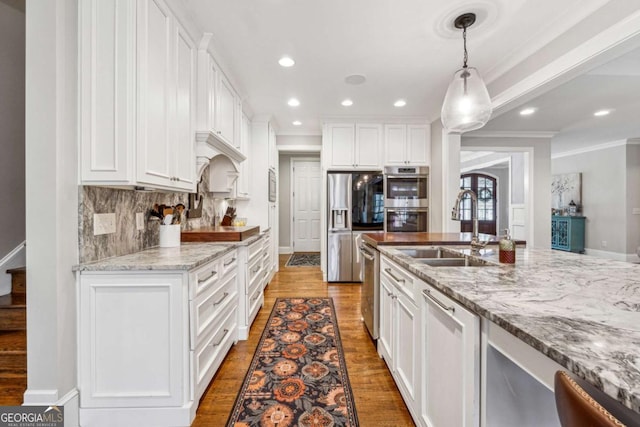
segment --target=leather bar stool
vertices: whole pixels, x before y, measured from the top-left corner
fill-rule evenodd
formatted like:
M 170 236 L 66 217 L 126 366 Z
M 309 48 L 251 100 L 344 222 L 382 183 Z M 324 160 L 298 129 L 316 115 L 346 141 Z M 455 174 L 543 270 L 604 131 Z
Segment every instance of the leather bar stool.
M 555 397 L 557 410 L 562 427 L 623 427 L 625 426 L 597 402 L 564 371 L 557 371 L 554 379 Z

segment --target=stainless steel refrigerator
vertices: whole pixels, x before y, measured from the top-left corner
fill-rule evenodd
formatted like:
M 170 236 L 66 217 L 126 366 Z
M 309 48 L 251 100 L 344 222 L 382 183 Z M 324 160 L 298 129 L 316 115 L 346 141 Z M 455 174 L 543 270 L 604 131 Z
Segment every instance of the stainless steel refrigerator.
M 327 176 L 328 190 L 327 204 L 328 226 L 327 255 L 327 281 L 332 282 L 363 282 L 363 260 L 359 249 L 361 242 L 361 234 L 371 232 L 382 232 L 384 225 L 384 207 L 383 176 L 381 172 L 329 172 Z

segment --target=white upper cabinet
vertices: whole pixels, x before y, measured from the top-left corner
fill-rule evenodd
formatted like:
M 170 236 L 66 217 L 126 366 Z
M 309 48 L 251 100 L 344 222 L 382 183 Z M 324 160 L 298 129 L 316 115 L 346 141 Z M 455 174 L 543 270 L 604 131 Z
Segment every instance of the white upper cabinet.
M 161 0 L 144 0 L 139 2 L 83 0 L 81 4 L 81 178 L 83 184 L 135 186 L 140 185 L 163 189 L 193 191 L 195 187 L 194 119 L 195 71 L 195 45 L 179 23 L 166 3 Z
M 342 123 L 340 124 L 330 124 L 326 125 L 323 137 L 323 145 L 325 146 L 327 154 L 325 160 L 327 168 L 368 169 L 380 169 L 381 165 L 380 158 L 382 137 L 382 125 L 376 124 L 364 124 Z
M 135 87 L 136 55 L 135 32 L 136 3 L 125 0 L 118 1 L 82 0 L 80 4 L 80 69 L 81 175 L 83 183 L 110 183 L 116 185 L 129 185 L 133 180 L 133 165 L 135 141 Z
M 236 112 L 236 96 L 233 88 L 227 79 L 220 72 L 218 82 L 218 95 L 216 101 L 216 124 L 217 134 L 228 143 L 235 146 L 236 141 L 234 140 L 235 134 Z
M 430 166 L 430 153 L 431 149 L 430 136 L 430 125 L 387 124 L 385 127 L 385 145 L 384 165 L 403 165 L 426 166 Z
M 212 34 L 204 34 L 198 52 L 198 111 L 197 130 L 211 132 L 215 138 L 240 150 L 241 140 L 241 124 L 242 108 L 239 98 L 229 80 L 224 74 L 208 50 Z
M 250 198 L 250 190 L 249 192 L 250 184 L 250 160 L 248 159 L 240 163 L 240 169 L 237 184 L 237 198 L 246 199 Z M 250 150 L 251 138 L 251 123 L 248 117 L 244 114 L 241 115 L 240 138 L 240 151 L 246 155 Z

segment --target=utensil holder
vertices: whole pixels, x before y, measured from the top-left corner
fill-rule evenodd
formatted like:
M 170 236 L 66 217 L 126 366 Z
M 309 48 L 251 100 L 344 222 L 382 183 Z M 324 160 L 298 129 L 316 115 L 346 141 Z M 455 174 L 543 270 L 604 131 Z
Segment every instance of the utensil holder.
M 176 247 L 180 246 L 181 230 L 180 224 L 175 224 L 173 225 L 160 225 L 159 234 L 159 247 Z

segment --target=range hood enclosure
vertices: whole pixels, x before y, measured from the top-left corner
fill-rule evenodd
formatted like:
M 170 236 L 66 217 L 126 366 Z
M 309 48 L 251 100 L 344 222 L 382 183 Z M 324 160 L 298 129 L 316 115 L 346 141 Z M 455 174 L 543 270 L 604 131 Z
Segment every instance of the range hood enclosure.
M 236 148 L 221 140 L 211 131 L 205 131 L 201 132 L 196 132 L 196 162 L 198 177 L 202 179 L 202 174 L 208 164 L 210 165 L 209 172 L 210 173 L 209 180 L 210 192 L 214 192 L 229 193 L 234 192 L 234 186 L 239 174 L 239 165 L 242 161 L 246 160 L 246 156 Z

